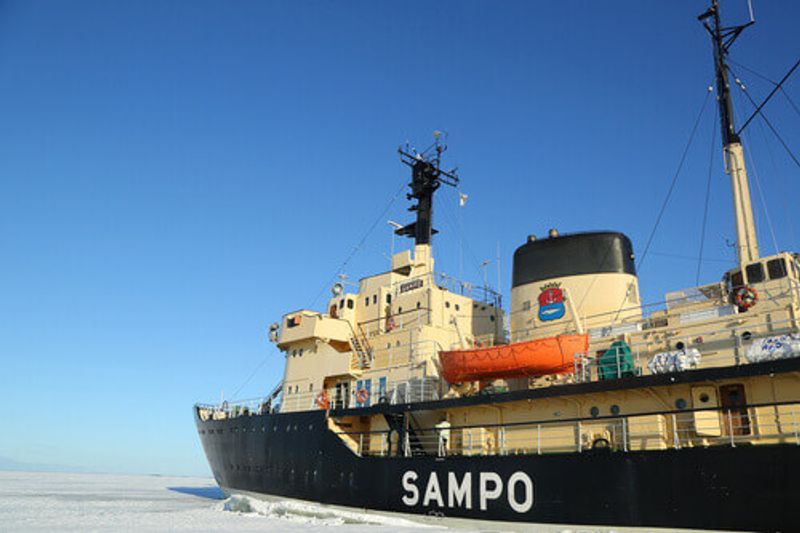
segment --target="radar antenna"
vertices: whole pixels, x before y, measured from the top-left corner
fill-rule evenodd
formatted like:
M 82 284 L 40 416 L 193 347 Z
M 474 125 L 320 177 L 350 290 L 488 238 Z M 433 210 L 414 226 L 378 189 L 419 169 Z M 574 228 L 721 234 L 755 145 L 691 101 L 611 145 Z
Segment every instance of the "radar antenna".
M 401 162 L 412 169 L 412 180 L 409 186 L 412 192 L 407 194 L 407 199 L 414 199 L 418 202 L 410 207 L 408 211 L 416 211 L 416 221 L 395 230 L 395 234 L 408 236 L 415 239 L 415 245 L 430 244 L 432 235 L 438 232 L 432 226 L 433 200 L 433 194 L 443 183 L 452 186 L 458 186 L 459 180 L 456 168 L 446 171 L 441 169 L 441 155 L 447 150 L 446 135 L 444 144 L 441 142 L 442 132 L 434 131 L 434 143 L 421 152 L 417 150 L 408 143 L 398 148 Z

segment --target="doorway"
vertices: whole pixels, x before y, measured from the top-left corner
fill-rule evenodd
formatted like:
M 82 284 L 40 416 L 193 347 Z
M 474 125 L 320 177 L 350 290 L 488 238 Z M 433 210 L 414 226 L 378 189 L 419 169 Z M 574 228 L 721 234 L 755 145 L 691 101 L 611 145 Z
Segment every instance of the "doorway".
M 720 401 L 722 409 L 725 434 L 730 435 L 749 435 L 751 431 L 744 386 L 743 384 L 731 384 L 719 387 Z

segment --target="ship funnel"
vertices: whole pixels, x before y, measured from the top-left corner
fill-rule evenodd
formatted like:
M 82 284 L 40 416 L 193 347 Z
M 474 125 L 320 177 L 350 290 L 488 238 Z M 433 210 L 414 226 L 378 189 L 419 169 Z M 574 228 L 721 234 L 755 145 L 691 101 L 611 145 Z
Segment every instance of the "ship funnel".
M 512 341 L 521 341 L 534 336 L 562 334 L 592 328 L 619 325 L 642 317 L 631 242 L 624 234 L 613 232 L 598 232 L 560 235 L 554 228 L 549 231 L 550 238 L 538 240 L 530 238 L 514 253 L 511 322 Z

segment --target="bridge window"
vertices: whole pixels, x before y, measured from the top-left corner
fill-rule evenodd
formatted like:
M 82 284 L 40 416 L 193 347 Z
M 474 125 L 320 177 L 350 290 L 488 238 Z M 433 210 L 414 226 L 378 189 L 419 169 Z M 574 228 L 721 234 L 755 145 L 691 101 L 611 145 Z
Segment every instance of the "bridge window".
M 371 303 L 376 304 L 377 304 L 377 294 L 376 294 L 374 295 L 373 296 L 373 302 Z
M 347 301 L 347 308 L 349 309 L 353 309 L 354 307 L 354 302 L 353 300 L 348 298 Z
M 387 304 L 391 304 L 392 298 L 391 294 L 386 293 L 386 302 Z
M 368 295 L 365 299 L 365 306 L 368 306 L 369 304 L 369 299 Z
M 746 269 L 748 283 L 756 283 L 764 281 L 765 278 L 763 266 L 761 263 L 754 263 L 747 266 Z
M 774 259 L 767 262 L 767 269 L 769 274 L 769 278 L 773 280 L 782 278 L 786 276 L 787 272 L 785 262 L 783 258 Z

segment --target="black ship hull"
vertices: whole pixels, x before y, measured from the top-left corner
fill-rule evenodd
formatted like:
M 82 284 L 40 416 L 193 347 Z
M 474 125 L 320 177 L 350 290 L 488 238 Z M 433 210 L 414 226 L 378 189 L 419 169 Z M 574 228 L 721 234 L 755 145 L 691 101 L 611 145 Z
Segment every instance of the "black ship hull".
M 222 420 L 196 420 L 205 452 L 217 482 L 224 488 L 368 509 L 474 519 L 539 523 L 776 531 L 800 531 L 800 512 L 797 508 L 797 473 L 800 469 L 800 445 L 778 445 L 694 448 L 677 450 L 617 452 L 598 450 L 575 453 L 536 455 L 421 457 L 359 457 L 328 429 L 324 411 L 252 415 Z

